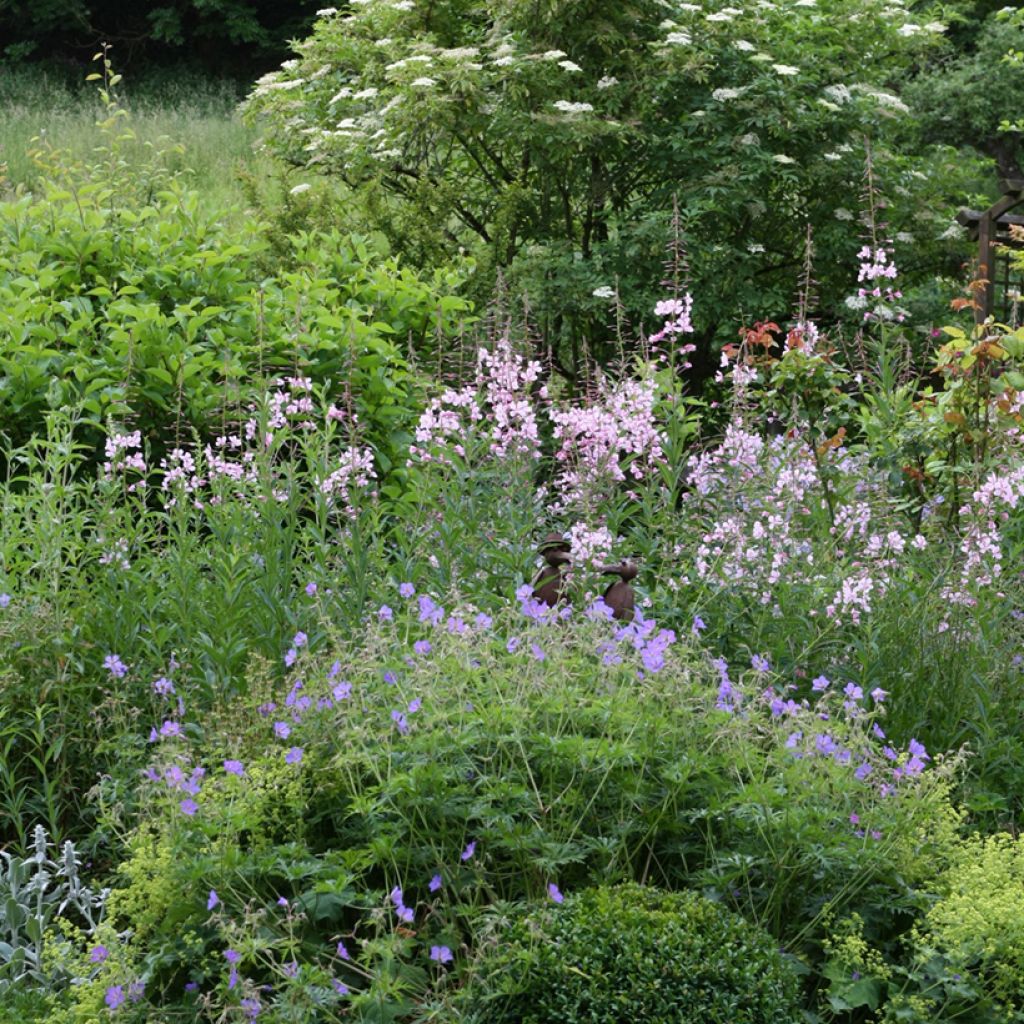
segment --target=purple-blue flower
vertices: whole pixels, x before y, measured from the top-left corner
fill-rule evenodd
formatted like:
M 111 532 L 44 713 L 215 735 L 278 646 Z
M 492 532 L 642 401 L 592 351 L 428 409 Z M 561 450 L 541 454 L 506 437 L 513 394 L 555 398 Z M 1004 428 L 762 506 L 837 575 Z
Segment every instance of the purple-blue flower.
M 474 856 L 476 847 L 476 841 L 470 841 L 461 854 L 461 859 L 464 863 L 469 860 Z
M 90 952 L 89 959 L 91 963 L 102 963 L 109 957 L 109 951 L 103 944 L 98 944 L 91 949 Z
M 759 673 L 768 673 L 771 669 L 770 662 L 766 656 L 758 654 L 754 654 L 751 659 L 751 665 L 754 670 Z
M 210 889 L 206 907 L 207 911 L 213 910 L 220 902 L 219 896 L 214 889 Z
M 564 900 L 564 896 L 556 884 L 552 882 L 548 884 L 547 889 L 548 897 L 557 904 L 561 904 Z
M 126 997 L 123 986 L 118 985 L 107 987 L 104 1000 L 107 1007 L 112 1011 L 117 1009 L 124 1004 Z
M 287 751 L 285 758 L 286 763 L 290 765 L 295 765 L 300 764 L 303 758 L 304 754 L 303 748 L 294 746 Z
M 377 614 L 379 619 L 382 621 L 393 621 L 393 610 L 386 604 L 380 607 Z
M 443 882 L 441 874 L 435 874 L 431 879 L 428 886 L 430 892 L 436 892 L 442 888 Z
M 240 777 L 244 776 L 245 772 L 244 766 L 241 761 L 233 759 L 228 759 L 223 761 L 223 768 L 228 773 Z
M 428 640 L 422 639 L 414 642 L 414 652 L 418 655 L 424 656 L 429 654 L 433 648 L 431 644 Z
M 104 660 L 103 665 L 114 678 L 122 678 L 127 674 L 128 669 L 117 654 L 108 654 Z
M 438 946 L 436 945 L 431 947 L 430 954 L 430 959 L 443 964 L 452 962 L 453 956 L 451 949 L 444 945 Z
M 190 798 L 185 798 L 179 803 L 180 810 L 186 815 L 190 817 L 195 815 L 199 809 L 198 804 Z
M 404 582 L 399 585 L 398 592 L 402 598 L 409 599 L 415 595 L 415 586 L 410 582 Z

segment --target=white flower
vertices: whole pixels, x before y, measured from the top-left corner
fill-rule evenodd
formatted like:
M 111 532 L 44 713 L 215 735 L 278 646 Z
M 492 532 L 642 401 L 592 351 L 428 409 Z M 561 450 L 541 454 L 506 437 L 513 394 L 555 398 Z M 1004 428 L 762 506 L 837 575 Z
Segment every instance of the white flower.
M 563 51 L 557 49 L 546 51 L 541 55 L 541 58 L 547 60 L 558 60 L 567 57 L 567 54 Z
M 516 58 L 512 56 L 503 56 L 494 60 L 493 63 L 496 66 L 508 66 L 512 65 L 516 62 Z
M 689 45 L 692 40 L 689 33 L 682 31 L 678 31 L 667 34 L 665 42 L 671 45 Z
M 283 69 L 289 70 L 293 69 L 298 66 L 298 60 L 294 59 L 290 59 L 282 62 L 281 67 Z
M 745 146 L 758 145 L 760 141 L 759 136 L 755 133 L 748 133 L 738 138 L 739 144 Z
M 479 54 L 479 48 L 475 47 L 462 47 L 442 50 L 440 56 L 450 59 L 457 60 L 474 57 Z
M 905 37 L 910 37 L 918 34 L 922 31 L 921 26 L 913 23 L 906 23 L 898 29 L 898 34 Z
M 319 10 L 315 13 L 317 17 L 328 17 L 337 13 L 337 8 L 332 7 L 328 7 Z
M 600 79 L 597 84 L 597 88 L 600 90 L 611 88 L 617 84 L 618 84 L 618 79 L 613 76 L 605 76 Z
M 746 91 L 745 88 L 720 88 L 713 91 L 712 96 L 715 101 L 724 102 L 738 98 Z
M 390 45 L 393 43 L 393 39 L 390 37 L 383 37 L 375 41 L 374 45 L 378 47 L 385 47 Z M 353 4 L 357 0 L 352 0 Z
M 852 221 L 854 218 L 854 214 L 849 210 L 842 207 L 834 209 L 834 217 L 841 221 Z
M 924 29 L 926 32 L 939 34 L 947 32 L 947 27 L 944 23 L 935 21 L 925 24 Z
M 333 104 L 341 100 L 353 96 L 352 91 L 347 85 L 340 90 L 329 100 L 329 104 Z
M 367 99 L 376 97 L 378 94 L 378 90 L 373 87 L 368 87 L 352 95 L 352 98 L 357 99 Z
M 865 308 L 867 304 L 866 296 L 852 295 L 845 298 L 845 305 L 852 310 L 860 310 Z
M 437 84 L 434 79 L 427 77 L 419 77 L 411 82 L 412 87 L 429 88 Z
M 350 129 L 356 127 L 355 118 L 346 118 L 336 124 L 336 128 L 341 129 Z
M 583 102 L 573 102 L 565 100 L 554 101 L 555 108 L 562 112 L 570 114 L 589 112 L 594 109 L 591 104 Z
M 844 104 L 850 101 L 851 97 L 850 91 L 845 85 L 839 84 L 836 84 L 825 87 L 823 91 L 832 101 L 838 104 Z
M 579 65 L 568 59 L 558 61 L 558 66 L 569 72 L 579 72 L 583 70 Z
M 300 183 L 289 190 L 289 195 L 298 195 L 310 190 L 311 186 L 310 183 Z
M 794 6 L 799 7 L 807 7 L 812 8 L 817 6 L 816 0 L 796 0 Z
M 796 162 L 794 159 L 784 154 L 776 154 L 771 158 L 776 162 L 782 164 L 795 164 Z
M 615 290 L 609 286 L 600 286 L 591 293 L 593 297 L 604 299 L 610 299 L 615 297 Z
M 759 254 L 765 252 L 765 245 L 758 243 L 750 243 L 747 247 L 748 252 L 752 254 Z
M 747 40 L 742 39 L 734 41 L 733 46 L 738 50 L 745 52 L 752 52 L 756 50 L 756 47 Z
M 694 13 L 699 12 L 703 9 L 698 5 L 687 3 L 682 3 L 677 5 L 676 4 L 676 9 L 680 11 Z
M 773 64 L 772 67 L 780 76 L 788 76 L 800 74 L 800 68 L 782 64 Z
M 733 20 L 733 16 L 724 10 L 713 13 L 706 16 L 706 20 L 710 22 L 728 22 Z
M 895 236 L 895 240 L 904 243 L 912 243 L 915 241 L 915 237 L 912 233 L 903 231 L 904 232 L 898 232 Z

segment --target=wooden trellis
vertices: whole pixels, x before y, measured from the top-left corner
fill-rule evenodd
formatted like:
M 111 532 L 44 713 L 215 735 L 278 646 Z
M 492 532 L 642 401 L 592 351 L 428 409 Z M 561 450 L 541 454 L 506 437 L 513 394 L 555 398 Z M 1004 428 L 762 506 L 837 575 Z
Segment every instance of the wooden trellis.
M 961 210 L 957 217 L 958 222 L 968 228 L 971 238 L 978 243 L 978 277 L 983 282 L 975 292 L 975 318 L 978 323 L 993 315 L 998 322 L 1009 323 L 1020 320 L 1021 301 L 1020 296 L 1024 286 L 1024 276 L 1012 268 L 1008 250 L 1024 250 L 1024 243 L 1013 237 L 1010 229 L 1015 227 L 1024 230 L 1024 215 L 1011 212 L 1024 204 L 1024 180 L 1013 179 L 1000 181 L 1001 198 L 986 211 Z

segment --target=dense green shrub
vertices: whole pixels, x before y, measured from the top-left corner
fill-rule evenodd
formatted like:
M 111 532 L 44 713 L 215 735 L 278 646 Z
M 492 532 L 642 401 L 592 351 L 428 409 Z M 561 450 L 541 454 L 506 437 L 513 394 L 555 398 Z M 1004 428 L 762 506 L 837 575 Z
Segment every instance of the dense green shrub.
M 693 893 L 668 893 L 638 885 L 586 890 L 564 898 L 564 903 L 530 913 L 496 936 L 496 949 L 484 958 L 468 994 L 466 1020 L 499 1024 L 628 1024 L 790 1024 L 798 1018 L 796 974 L 783 960 L 770 937 L 721 906 Z
M 454 330 L 469 309 L 454 293 L 461 279 L 456 272 L 439 270 L 427 281 L 384 255 L 372 240 L 323 231 L 293 238 L 283 261 L 269 264 L 260 226 L 205 208 L 185 177 L 168 174 L 158 154 L 141 168 L 123 159 L 125 113 L 108 94 L 107 117 L 100 127 L 100 150 L 95 162 L 85 166 L 54 150 L 39 150 L 45 173 L 37 192 L 20 191 L 0 203 L 0 413 L 6 435 L 16 444 L 42 429 L 47 408 L 75 406 L 95 429 L 111 418 L 140 430 L 157 452 L 198 431 L 205 436 L 224 430 L 274 375 L 304 375 L 327 387 L 350 418 L 356 417 L 386 472 L 407 442 L 417 399 L 407 355 L 426 339 Z

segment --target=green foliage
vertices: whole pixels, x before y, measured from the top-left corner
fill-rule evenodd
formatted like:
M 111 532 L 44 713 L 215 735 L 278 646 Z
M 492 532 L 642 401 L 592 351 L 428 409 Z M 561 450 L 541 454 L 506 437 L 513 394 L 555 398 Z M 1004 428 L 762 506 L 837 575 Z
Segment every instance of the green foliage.
M 466 997 L 470 1007 L 465 1020 L 530 1024 L 617 1024 L 638 1019 L 651 1024 L 787 1024 L 798 1017 L 795 973 L 782 959 L 770 937 L 719 905 L 693 893 L 666 893 L 646 886 L 589 889 L 565 899 L 564 905 L 533 912 L 496 935 L 496 950 L 484 959 Z
M 983 17 L 970 20 L 961 47 L 949 48 L 942 58 L 922 71 L 908 87 L 907 98 L 920 114 L 922 130 L 930 138 L 956 145 L 973 145 L 994 159 L 1001 177 L 1020 178 L 1022 158 L 1019 125 L 1016 129 L 1008 123 L 1017 118 L 1024 107 L 1024 84 L 1018 63 L 1012 56 L 1024 49 L 1024 21 L 1009 6 Z
M 182 59 L 183 55 L 217 73 L 223 73 L 226 65 L 243 74 L 258 71 L 270 59 L 279 58 L 288 40 L 308 29 L 318 5 L 312 0 L 299 0 L 284 6 L 265 0 L 149 0 L 127 6 L 112 0 L 45 0 L 39 3 L 10 0 L 0 10 L 0 35 L 5 40 L 4 55 L 9 60 L 51 60 L 63 51 L 79 52 L 101 40 L 117 45 L 123 43 L 141 66 L 161 57 Z
M 99 126 L 103 145 L 88 166 L 46 147 L 38 154 L 44 173 L 37 192 L 18 192 L 0 205 L 0 403 L 7 435 L 16 445 L 41 428 L 44 410 L 69 405 L 81 409 L 83 422 L 99 429 L 110 418 L 131 423 L 158 447 L 195 429 L 206 436 L 223 425 L 230 411 L 251 401 L 271 375 L 300 373 L 330 385 L 362 423 L 386 471 L 390 470 L 416 404 L 405 352 L 451 329 L 467 312 L 466 302 L 453 294 L 461 278 L 455 271 L 436 270 L 429 283 L 381 253 L 371 240 L 317 232 L 292 238 L 284 262 L 267 267 L 267 247 L 257 224 L 234 225 L 222 212 L 203 207 L 199 194 L 166 168 L 159 154 L 141 166 L 124 158 L 124 147 L 133 137 L 125 110 L 106 92 L 107 116 Z

